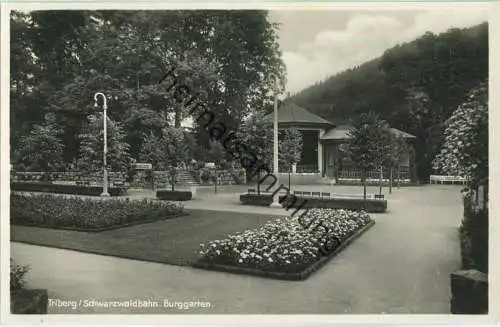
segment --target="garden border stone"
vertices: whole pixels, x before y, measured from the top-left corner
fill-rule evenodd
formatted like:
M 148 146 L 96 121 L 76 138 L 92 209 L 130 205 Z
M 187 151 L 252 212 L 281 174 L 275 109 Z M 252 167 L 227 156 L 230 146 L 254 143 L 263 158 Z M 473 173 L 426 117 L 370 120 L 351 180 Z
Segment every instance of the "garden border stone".
M 260 277 L 284 280 L 299 281 L 305 280 L 309 277 L 342 251 L 356 239 L 376 224 L 373 219 L 370 222 L 347 239 L 334 250 L 330 255 L 322 257 L 311 265 L 300 272 L 294 273 L 288 273 L 268 271 L 252 268 L 245 268 L 229 265 L 212 264 L 200 261 L 195 262 L 192 267 L 200 269 L 210 270 L 230 273 L 248 275 Z
M 157 222 L 166 220 L 171 219 L 183 217 L 190 215 L 188 212 L 183 212 L 169 216 L 152 219 L 148 219 L 144 220 L 129 222 L 124 224 L 118 225 L 113 225 L 104 227 L 92 228 L 77 227 L 63 226 L 41 225 L 30 223 L 23 222 L 21 223 L 11 223 L 11 225 L 30 227 L 42 228 L 53 229 L 74 231 L 83 232 L 101 232 L 119 229 L 122 228 L 131 227 L 144 224 Z

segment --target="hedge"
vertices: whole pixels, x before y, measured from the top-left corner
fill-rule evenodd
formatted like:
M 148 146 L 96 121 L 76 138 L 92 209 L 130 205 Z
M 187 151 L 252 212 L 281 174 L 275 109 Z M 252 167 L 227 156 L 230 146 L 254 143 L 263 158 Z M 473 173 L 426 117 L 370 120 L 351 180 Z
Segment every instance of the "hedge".
M 160 191 L 156 191 L 156 197 L 160 200 L 183 201 L 187 201 L 192 199 L 192 192 L 188 191 L 178 191 L 158 190 Z
M 464 198 L 464 216 L 460 228 L 461 263 L 462 265 L 462 269 L 476 269 L 481 272 L 488 273 L 488 259 L 489 249 L 488 245 L 489 237 L 489 224 L 488 219 L 489 217 L 487 209 L 477 210 L 472 203 L 471 199 Z
M 98 196 L 103 192 L 103 188 L 99 186 L 91 186 L 73 185 L 57 184 L 36 182 L 32 183 L 20 182 L 11 183 L 11 190 L 18 191 L 37 192 L 80 195 Z M 112 187 L 107 189 L 111 196 L 119 196 L 127 194 L 127 188 L 120 188 Z
M 52 195 L 25 195 L 11 194 L 11 211 L 10 220 L 12 225 L 21 225 L 91 231 L 99 231 L 126 226 L 137 223 L 142 223 L 150 221 L 155 221 L 178 216 L 183 214 L 183 206 L 176 204 L 162 201 L 117 199 L 83 199 L 79 197 L 64 197 Z
M 370 213 L 384 213 L 387 209 L 387 200 L 369 199 L 331 198 L 318 198 L 290 195 L 289 199 L 285 200 L 286 196 L 280 194 L 279 199 L 280 203 L 282 203 L 284 207 L 292 208 L 296 208 L 301 205 L 305 208 L 318 208 L 341 209 L 354 210 L 358 211 L 363 210 Z M 272 203 L 272 194 L 243 194 L 239 197 L 243 205 L 268 206 Z M 303 201 L 307 201 L 305 205 L 303 205 Z

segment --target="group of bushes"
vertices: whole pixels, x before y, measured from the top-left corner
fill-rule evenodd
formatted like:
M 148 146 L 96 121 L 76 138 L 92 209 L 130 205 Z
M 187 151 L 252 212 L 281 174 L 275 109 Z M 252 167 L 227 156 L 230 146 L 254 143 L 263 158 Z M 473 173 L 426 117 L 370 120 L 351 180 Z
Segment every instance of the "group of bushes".
M 232 235 L 222 240 L 215 240 L 206 245 L 201 244 L 200 263 L 254 269 L 282 273 L 297 273 L 303 271 L 320 260 L 323 256 L 327 256 L 334 252 L 351 237 L 364 227 L 373 222 L 370 216 L 365 212 L 359 212 L 343 210 L 319 209 L 312 209 L 300 217 L 282 217 L 271 221 L 259 228 Z M 332 240 L 337 240 L 328 246 L 328 253 L 324 253 L 325 245 Z M 314 222 L 311 226 L 304 227 L 303 221 Z M 325 228 L 314 228 L 320 225 Z
M 28 266 L 22 266 L 15 263 L 11 257 L 10 262 L 10 288 L 11 292 L 17 291 L 23 289 L 24 289 L 26 282 L 25 277 L 26 279 L 26 275 L 29 271 L 30 267 Z
M 157 220 L 178 215 L 183 212 L 183 206 L 169 202 L 148 200 L 110 199 L 84 199 L 77 197 L 67 197 L 51 195 L 25 195 L 11 194 L 11 224 L 43 226 L 56 228 L 97 229 L 123 225 L 144 221 Z
M 464 198 L 464 216 L 460 228 L 461 261 L 463 269 L 475 269 L 488 274 L 488 249 L 489 233 L 488 212 L 487 208 L 479 208 L 473 204 L 472 200 L 467 194 Z

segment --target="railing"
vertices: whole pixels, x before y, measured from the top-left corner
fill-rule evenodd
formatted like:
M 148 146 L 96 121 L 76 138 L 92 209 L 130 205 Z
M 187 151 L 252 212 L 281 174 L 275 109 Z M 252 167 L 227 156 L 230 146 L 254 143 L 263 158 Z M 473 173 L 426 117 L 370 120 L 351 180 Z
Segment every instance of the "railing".
M 361 179 L 362 174 L 360 170 L 352 167 L 344 167 L 339 171 L 338 178 L 341 179 Z M 410 180 L 410 172 L 409 167 L 405 166 L 398 169 L 393 169 L 393 173 L 392 176 L 393 180 Z M 367 173 L 366 179 L 374 179 L 378 180 L 380 177 L 380 170 L 372 170 Z M 387 180 L 390 178 L 390 169 L 384 168 L 382 172 L 382 179 Z
M 309 173 L 313 174 L 314 173 L 320 173 L 319 169 L 317 165 L 297 165 L 296 169 L 296 173 Z
M 449 183 L 453 183 L 451 184 L 457 183 L 466 184 L 469 179 L 468 177 L 454 176 L 434 175 L 430 175 L 429 182 L 431 184 L 433 184 L 433 182 L 437 184 L 439 182 L 440 184 Z

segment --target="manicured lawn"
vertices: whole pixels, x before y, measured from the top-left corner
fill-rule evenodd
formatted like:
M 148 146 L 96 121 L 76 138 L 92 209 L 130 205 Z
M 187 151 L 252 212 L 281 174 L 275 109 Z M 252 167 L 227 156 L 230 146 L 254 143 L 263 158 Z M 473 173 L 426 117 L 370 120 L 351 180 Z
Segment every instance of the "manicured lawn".
M 188 216 L 169 219 L 164 221 L 149 223 L 107 231 L 97 233 L 21 226 L 11 226 L 11 241 L 28 243 L 38 245 L 61 248 L 113 256 L 178 265 L 188 265 L 194 263 L 199 257 L 200 244 L 225 237 L 229 234 L 255 228 L 275 217 L 243 213 L 197 210 L 186 210 Z

